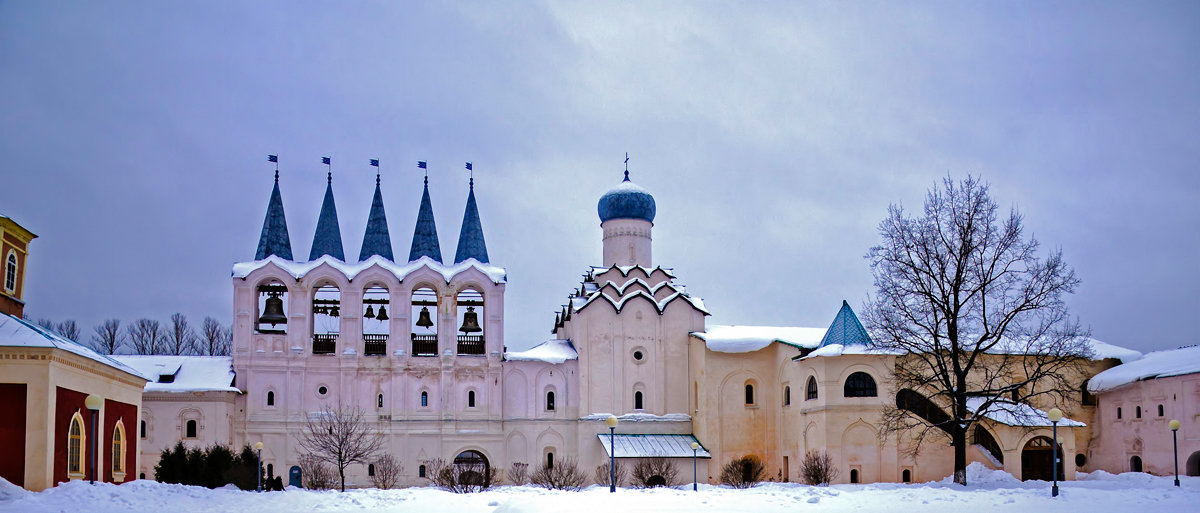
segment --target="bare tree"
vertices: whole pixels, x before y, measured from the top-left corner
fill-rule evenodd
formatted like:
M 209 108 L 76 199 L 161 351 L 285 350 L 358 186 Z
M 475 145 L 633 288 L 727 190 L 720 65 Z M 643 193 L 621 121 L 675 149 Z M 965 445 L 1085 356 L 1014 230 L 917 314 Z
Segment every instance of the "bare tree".
M 513 462 L 510 467 L 505 478 L 510 484 L 517 485 L 521 485 L 528 484 L 529 480 L 529 464 L 522 462 Z
M 135 321 L 126 328 L 128 340 L 135 354 L 149 355 L 154 354 L 161 354 L 161 350 L 165 336 L 165 331 L 159 321 L 145 318 L 142 318 Z
M 35 321 L 35 324 L 44 329 L 52 332 L 56 332 L 56 327 L 54 321 L 50 319 L 44 318 L 39 318 Z
M 310 412 L 306 426 L 302 433 L 300 445 L 304 450 L 337 469 L 341 492 L 345 490 L 345 469 L 352 464 L 364 464 L 374 461 L 378 456 L 383 444 L 383 435 L 368 426 L 364 419 L 364 414 L 361 409 L 340 406 L 336 408 L 326 406 L 319 412 Z
M 765 465 L 758 456 L 751 454 L 730 461 L 722 467 L 720 478 L 722 483 L 737 489 L 752 488 L 765 479 Z
M 113 318 L 104 321 L 99 325 L 94 327 L 92 336 L 90 342 L 91 347 L 102 354 L 116 354 L 116 351 L 124 344 L 125 338 L 120 328 L 120 320 Z
M 81 337 L 81 332 L 75 320 L 67 320 L 55 324 L 54 331 L 59 335 L 73 341 L 78 341 Z
M 383 489 L 390 489 L 396 487 L 399 481 L 399 477 L 403 472 L 403 466 L 400 461 L 390 454 L 384 454 L 377 459 L 374 463 L 374 474 L 370 476 L 373 484 L 376 488 Z
M 202 325 L 197 350 L 198 354 L 210 356 L 216 356 L 229 355 L 231 350 L 231 330 L 212 317 L 205 317 Z
M 170 325 L 167 330 L 164 340 L 164 349 L 166 354 L 177 355 L 181 355 L 193 353 L 198 340 L 195 331 L 190 325 L 185 316 L 181 313 L 175 313 L 170 317 L 171 321 Z
M 879 227 L 882 243 L 868 252 L 877 293 L 867 307 L 868 326 L 876 346 L 897 354 L 892 380 L 898 395 L 894 406 L 885 407 L 882 432 L 903 433 L 911 451 L 916 452 L 927 439 L 949 440 L 954 450 L 954 481 L 966 485 L 967 432 L 986 412 L 1004 409 L 1019 413 L 1021 404 L 1062 404 L 1075 393 L 1085 359 L 1092 355 L 1086 331 L 1069 314 L 1063 299 L 1080 282 L 1057 249 L 1043 259 L 1037 257 L 1038 242 L 1022 235 L 1022 217 L 1014 209 L 1001 221 L 987 185 L 970 176 L 960 183 L 946 177 L 941 187 L 928 191 L 922 215 L 908 217 L 901 206 L 893 205 Z
M 618 461 L 615 466 L 615 473 L 610 472 L 609 466 L 609 462 L 606 461 L 595 468 L 593 475 L 593 481 L 598 485 L 606 485 L 614 484 L 612 480 L 615 476 L 615 486 L 620 487 L 626 486 L 627 478 L 627 468 Z

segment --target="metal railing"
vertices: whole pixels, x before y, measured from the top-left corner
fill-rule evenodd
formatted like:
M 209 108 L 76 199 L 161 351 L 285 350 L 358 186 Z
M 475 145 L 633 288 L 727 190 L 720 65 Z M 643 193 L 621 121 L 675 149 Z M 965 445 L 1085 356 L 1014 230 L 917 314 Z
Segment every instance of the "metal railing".
M 438 347 L 437 334 L 414 334 L 411 334 L 411 356 L 437 356 Z
M 364 346 L 364 355 L 373 356 L 386 355 L 388 334 L 363 334 Z
M 457 335 L 457 349 L 459 355 L 485 355 L 485 343 L 483 335 Z
M 312 338 L 312 354 L 333 354 L 336 350 L 336 343 L 338 334 L 334 333 L 332 334 L 314 334 Z

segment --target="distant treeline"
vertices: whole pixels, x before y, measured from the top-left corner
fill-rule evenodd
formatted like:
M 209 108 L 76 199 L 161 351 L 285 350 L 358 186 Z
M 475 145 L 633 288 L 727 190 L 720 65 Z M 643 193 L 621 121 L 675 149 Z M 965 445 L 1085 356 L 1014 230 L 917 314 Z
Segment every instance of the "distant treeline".
M 201 355 L 212 356 L 229 355 L 231 351 L 232 334 L 230 326 L 223 325 L 213 317 L 205 317 L 199 331 L 193 328 L 182 313 L 171 315 L 169 323 L 164 324 L 157 320 L 142 318 L 122 327 L 120 319 L 108 319 L 93 328 L 90 338 L 85 342 L 82 338 L 83 334 L 74 319 L 58 322 L 43 318 L 34 320 L 27 316 L 26 320 L 69 339 L 88 346 L 101 354 L 186 355 Z

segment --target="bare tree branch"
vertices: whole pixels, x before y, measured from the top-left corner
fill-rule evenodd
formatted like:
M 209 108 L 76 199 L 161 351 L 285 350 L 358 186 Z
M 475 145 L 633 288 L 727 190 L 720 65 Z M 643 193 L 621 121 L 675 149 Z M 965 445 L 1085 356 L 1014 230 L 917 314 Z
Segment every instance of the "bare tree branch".
M 171 316 L 171 323 L 166 333 L 164 340 L 164 349 L 166 354 L 177 355 L 191 354 L 196 353 L 197 338 L 196 333 L 182 313 L 176 313 Z
M 162 325 L 156 320 L 144 318 L 135 321 L 126 328 L 127 336 L 130 344 L 135 354 L 149 355 L 162 353 L 163 340 L 165 339 L 165 335 Z
M 345 470 L 349 465 L 357 463 L 362 464 L 372 462 L 378 457 L 383 444 L 383 435 L 368 426 L 364 419 L 364 414 L 361 409 L 340 406 L 336 408 L 326 406 L 319 412 L 310 412 L 300 443 L 301 448 L 315 457 L 336 467 L 338 471 L 341 491 L 345 491 Z
M 124 344 L 125 338 L 120 328 L 120 320 L 113 318 L 104 321 L 99 325 L 94 327 L 90 343 L 91 347 L 102 354 L 116 354 L 117 350 Z
M 1092 355 L 1087 331 L 1071 318 L 1063 299 L 1080 283 L 1059 250 L 1039 259 L 1037 240 L 1023 237 L 1021 215 L 1013 210 L 1001 221 L 987 185 L 972 176 L 958 183 L 949 178 L 928 192 L 921 215 L 908 218 L 902 207 L 893 205 L 879 228 L 883 241 L 868 252 L 877 293 L 867 307 L 867 325 L 877 346 L 898 353 L 891 382 L 898 394 L 896 405 L 885 408 L 882 431 L 900 436 L 913 455 L 928 441 L 950 442 L 955 452 L 955 482 L 965 484 L 967 434 L 974 423 L 994 409 L 1013 410 L 1012 403 L 1064 405 L 1077 389 L 1072 381 L 1082 375 L 1084 362 Z
M 205 317 L 201 329 L 198 346 L 197 353 L 210 356 L 230 355 L 232 332 L 228 327 L 222 326 L 214 317 Z

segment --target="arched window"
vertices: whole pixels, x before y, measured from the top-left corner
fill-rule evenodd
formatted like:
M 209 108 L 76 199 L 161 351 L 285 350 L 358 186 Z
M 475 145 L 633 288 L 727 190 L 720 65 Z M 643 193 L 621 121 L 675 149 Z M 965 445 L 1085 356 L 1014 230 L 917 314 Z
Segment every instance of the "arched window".
M 1164 405 L 1160 404 L 1158 406 L 1158 416 L 1160 417 L 1164 416 Z
M 368 476 L 372 477 L 375 476 L 375 465 L 373 464 L 369 464 L 368 467 Z
M 1139 418 L 1138 419 L 1142 418 L 1142 410 L 1140 406 L 1136 406 L 1135 409 L 1135 418 Z
M 1139 456 L 1135 455 L 1130 458 L 1130 472 L 1142 472 L 1143 470 L 1142 460 Z
M 643 409 L 643 395 L 641 391 L 636 391 L 634 395 L 634 409 L 639 410 Z
M 439 321 L 438 294 L 434 289 L 427 286 L 412 291 L 410 309 L 410 318 L 411 356 L 436 356 L 438 352 L 437 330 Z
M 418 477 L 422 478 L 426 477 L 426 466 L 422 464 L 423 465 L 419 465 L 418 470 Z
M 813 400 L 818 398 L 818 389 L 817 382 L 814 376 L 810 376 L 807 382 L 806 389 L 806 400 Z
M 273 468 L 273 464 L 268 463 L 266 466 L 266 470 L 268 478 L 272 478 L 274 477 Z
M 467 402 L 467 406 L 470 408 L 474 408 L 476 405 L 476 396 L 475 391 L 471 390 L 472 391 L 468 391 Z
M 547 468 L 553 468 L 554 466 L 554 453 L 552 452 L 547 452 L 546 457 L 546 464 Z
M 125 432 L 122 421 L 118 420 L 114 427 L 112 443 L 112 472 L 115 476 L 119 474 L 122 479 L 125 472 L 125 453 L 124 448 Z
M 1122 419 L 1122 409 L 1121 407 L 1117 407 L 1116 412 L 1116 418 L 1118 419 Z
M 339 288 L 330 282 L 316 288 L 312 301 L 312 354 L 335 354 L 337 341 L 340 330 L 341 309 L 340 298 L 341 293 Z
M 145 439 L 146 437 L 146 421 L 141 419 L 140 424 L 140 438 Z
M 84 436 L 84 423 L 81 415 L 77 411 L 72 418 L 69 425 L 68 440 L 68 454 L 67 458 L 68 468 L 68 473 L 78 477 L 82 477 L 84 466 L 84 456 L 83 445 L 85 440 Z
M 752 383 L 748 383 L 744 385 L 745 393 L 745 403 L 748 407 L 755 404 L 754 387 Z
M 912 483 L 911 470 L 908 469 L 904 469 L 902 473 L 902 482 L 905 483 Z
M 364 344 L 363 354 L 369 356 L 382 356 L 386 354 L 390 328 L 390 315 L 388 311 L 390 304 L 390 298 L 388 289 L 379 285 L 374 285 L 364 289 L 363 296 L 362 329 Z
M 428 392 L 422 390 L 420 398 L 420 402 L 422 407 L 427 407 L 428 405 Z
M 197 420 L 187 420 L 185 427 L 185 438 L 197 438 Z
M 870 375 L 864 372 L 855 372 L 848 377 L 844 385 L 844 397 L 877 397 L 877 392 L 876 383 Z
M 1085 406 L 1092 406 L 1096 405 L 1096 397 L 1087 390 L 1087 384 L 1086 382 L 1081 385 L 1081 404 Z
M 381 394 L 377 394 L 377 408 L 383 408 L 384 404 L 384 400 L 382 392 Z
M 857 469 L 851 469 L 850 474 L 850 483 L 855 484 L 860 482 L 859 479 L 859 470 Z
M 546 394 L 546 405 L 545 409 L 548 411 L 555 411 L 555 395 L 554 391 L 548 391 Z
M 785 386 L 784 389 L 784 406 L 786 406 L 790 405 L 791 401 L 790 396 L 790 386 Z
M 275 396 L 273 391 L 268 391 L 266 397 L 266 405 L 269 406 L 274 406 L 275 404 Z
M 15 291 L 17 274 L 17 268 L 18 264 L 16 255 L 14 251 L 10 251 L 7 256 L 6 262 L 5 279 L 5 289 L 9 291 Z
M 458 327 L 457 344 L 457 355 L 485 355 L 485 346 L 484 297 L 479 291 L 472 289 L 464 289 L 456 295 L 457 313 L 456 323 Z
M 282 334 L 286 333 L 288 318 L 288 308 L 289 298 L 287 287 L 282 282 L 271 280 L 261 284 L 257 288 L 258 297 L 257 302 L 258 311 L 254 326 L 255 331 L 262 333 L 277 334 Z

